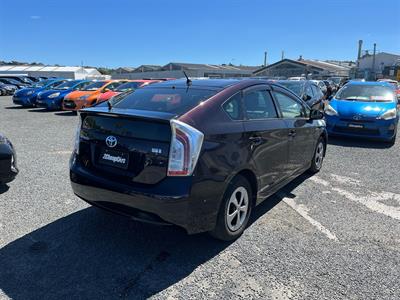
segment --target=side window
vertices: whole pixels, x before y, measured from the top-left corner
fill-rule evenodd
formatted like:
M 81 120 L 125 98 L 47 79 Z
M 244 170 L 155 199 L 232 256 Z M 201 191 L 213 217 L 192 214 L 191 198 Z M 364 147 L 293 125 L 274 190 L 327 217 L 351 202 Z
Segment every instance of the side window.
M 316 85 L 311 85 L 312 89 L 313 89 L 314 95 L 319 96 L 320 96 L 321 92 L 319 88 L 320 87 L 314 86 Z
M 251 91 L 245 94 L 244 98 L 244 102 L 245 110 L 247 117 L 250 120 L 264 119 L 271 118 L 277 118 L 278 116 L 271 96 L 268 91 L 264 90 L 254 90 L 256 91 Z
M 306 113 L 304 107 L 298 102 L 292 98 L 282 93 L 273 91 L 275 92 L 273 92 L 275 98 L 279 105 L 282 113 L 283 118 L 302 118 L 306 117 Z
M 241 93 L 238 93 L 233 96 L 226 102 L 222 105 L 222 107 L 226 113 L 230 116 L 231 119 L 236 120 L 242 120 L 241 105 Z
M 81 83 L 76 86 L 75 86 L 74 90 L 84 90 L 82 89 L 90 83 L 91 82 L 84 82 L 82 83 Z
M 51 89 L 65 82 L 66 81 L 59 82 L 61 81 L 56 81 L 58 82 L 55 82 L 49 85 L 48 88 Z
M 305 91 L 306 95 L 307 95 L 311 97 L 312 97 L 316 94 L 314 93 L 313 92 L 310 85 L 306 85 Z

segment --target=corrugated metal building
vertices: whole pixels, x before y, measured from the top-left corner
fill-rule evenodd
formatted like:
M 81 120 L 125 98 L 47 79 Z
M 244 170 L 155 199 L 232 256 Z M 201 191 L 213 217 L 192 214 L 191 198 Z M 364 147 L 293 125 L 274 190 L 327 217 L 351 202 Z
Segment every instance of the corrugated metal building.
M 275 63 L 261 68 L 257 70 L 253 73 L 253 76 L 266 77 L 290 77 L 311 75 L 312 78 L 326 78 L 334 76 L 348 77 L 350 72 L 351 67 L 345 66 L 340 66 L 340 65 L 322 61 L 312 60 L 306 60 L 301 58 L 298 60 L 284 59 Z
M 125 78 L 129 79 L 152 78 L 180 78 L 184 77 L 183 72 L 184 70 L 189 77 L 205 77 L 216 78 L 239 77 L 250 77 L 254 71 L 260 67 L 254 66 L 246 66 L 224 65 L 203 64 L 183 63 L 170 62 L 164 66 L 148 65 L 143 65 L 136 68 L 130 72 L 122 72 L 122 67 L 112 74 L 112 78 L 118 79 Z
M 18 74 L 37 77 L 41 76 L 48 77 L 57 77 L 73 79 L 101 79 L 105 77 L 95 68 L 85 68 L 72 66 L 37 66 L 15 65 L 0 65 L 0 74 L 4 75 L 7 74 L 7 75 Z

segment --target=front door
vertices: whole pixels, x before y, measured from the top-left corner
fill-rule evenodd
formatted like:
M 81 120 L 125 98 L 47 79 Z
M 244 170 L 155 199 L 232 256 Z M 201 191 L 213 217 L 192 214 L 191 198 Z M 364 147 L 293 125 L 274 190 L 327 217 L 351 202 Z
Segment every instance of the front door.
M 310 124 L 306 106 L 293 96 L 282 89 L 274 87 L 273 94 L 277 104 L 278 104 L 281 115 L 288 128 L 289 154 L 288 159 L 288 168 L 292 174 L 293 173 L 307 166 L 311 161 L 314 151 L 315 143 L 313 134 L 315 129 L 311 123 Z

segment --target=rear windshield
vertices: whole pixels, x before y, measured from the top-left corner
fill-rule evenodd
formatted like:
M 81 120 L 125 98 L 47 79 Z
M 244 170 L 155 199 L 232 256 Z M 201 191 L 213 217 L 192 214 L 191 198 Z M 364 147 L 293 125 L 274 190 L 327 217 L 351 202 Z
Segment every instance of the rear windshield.
M 139 88 L 143 83 L 144 82 L 128 82 L 123 84 L 122 84 L 115 89 L 116 92 L 124 92 L 135 89 Z
M 300 81 L 291 81 L 279 82 L 278 80 L 278 84 L 279 84 L 287 88 L 293 92 L 297 95 L 300 96 L 302 92 L 303 83 Z
M 95 91 L 102 87 L 102 86 L 106 84 L 106 82 L 102 81 L 97 81 L 99 82 L 95 82 L 86 86 L 83 90 L 88 91 Z
M 355 85 L 347 84 L 339 91 L 335 97 L 336 99 L 341 100 L 363 101 L 382 102 L 389 102 L 395 100 L 395 96 L 393 91 L 390 87 L 386 87 L 378 85 Z
M 166 112 L 177 114 L 181 114 L 185 113 L 196 106 L 201 102 L 211 97 L 217 93 L 217 91 L 201 89 L 187 88 L 142 88 L 128 94 L 119 101 L 113 104 L 116 108 L 133 109 L 153 111 Z

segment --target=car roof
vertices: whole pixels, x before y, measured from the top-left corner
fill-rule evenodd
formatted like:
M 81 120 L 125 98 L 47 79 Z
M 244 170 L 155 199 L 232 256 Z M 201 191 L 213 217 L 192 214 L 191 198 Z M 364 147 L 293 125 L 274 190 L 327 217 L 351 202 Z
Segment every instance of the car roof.
M 391 87 L 390 83 L 386 82 L 368 81 L 362 82 L 364 81 L 351 81 L 351 80 L 345 85 L 354 85 L 371 86 L 380 86 Z

